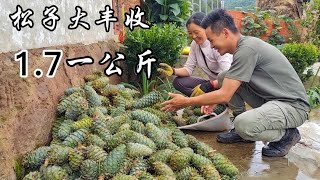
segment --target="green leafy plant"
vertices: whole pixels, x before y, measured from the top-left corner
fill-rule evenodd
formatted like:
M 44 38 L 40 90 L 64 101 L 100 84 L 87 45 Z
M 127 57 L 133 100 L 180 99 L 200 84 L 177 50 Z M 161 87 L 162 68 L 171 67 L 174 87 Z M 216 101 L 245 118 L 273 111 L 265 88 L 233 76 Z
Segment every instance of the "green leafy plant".
M 307 3 L 306 3 L 304 7 L 306 14 L 306 15 L 303 19 L 302 24 L 305 28 L 306 32 L 307 30 L 305 40 L 308 42 L 312 43 L 319 47 L 320 47 L 320 0 L 313 0 L 313 2 Z
M 168 94 L 169 92 L 174 93 L 180 93 L 180 92 L 176 90 L 173 86 L 171 81 L 166 77 L 164 80 L 158 77 L 157 78 L 158 82 L 158 86 L 156 87 L 157 91 L 161 92 L 163 95 L 165 99 L 165 100 L 169 100 L 170 99 L 170 95 L 169 97 Z
M 136 29 L 132 32 L 128 31 L 125 39 L 124 44 L 126 47 L 125 53 L 126 55 L 126 63 L 128 67 L 129 79 L 130 82 L 134 81 L 133 77 L 134 77 L 136 66 L 139 61 L 137 54 L 143 53 L 146 49 L 150 49 L 152 52 L 152 56 L 157 59 L 157 62 L 152 64 L 151 74 L 151 80 L 156 78 L 157 73 L 156 69 L 158 66 L 158 64 L 162 62 L 171 65 L 175 64 L 180 55 L 181 50 L 187 43 L 187 35 L 185 29 L 179 27 L 175 24 L 169 23 L 171 24 L 158 25 L 154 24 L 151 28 L 146 30 Z M 147 93 L 152 87 L 153 83 L 152 82 L 150 87 L 149 82 L 144 73 L 142 73 L 142 78 L 135 85 L 139 86 L 141 84 L 143 93 Z M 146 72 L 145 70 L 142 71 Z
M 146 13 L 146 20 L 152 23 L 166 23 L 173 22 L 179 25 L 182 25 L 185 20 L 190 16 L 191 4 L 188 0 L 144 0 L 146 1 L 141 1 L 143 9 Z
M 312 65 L 319 60 L 319 50 L 316 46 L 312 44 L 292 43 L 288 43 L 283 46 L 281 50 L 282 52 L 288 59 L 299 76 L 303 83 L 304 82 L 306 81 L 313 75 L 312 70 L 307 70 L 307 74 L 303 74 L 307 67 Z
M 272 23 L 273 27 L 271 36 L 269 37 L 268 42 L 269 43 L 273 45 L 283 44 L 285 42 L 285 38 L 280 35 L 279 33 L 282 28 L 280 25 L 280 18 L 278 17 L 276 18 L 272 18 Z
M 312 108 L 319 107 L 320 103 L 320 87 L 315 87 L 308 89 L 307 92 L 309 103 Z
M 277 16 L 285 22 L 287 26 L 290 33 L 289 37 L 288 38 L 290 42 L 294 42 L 297 43 L 301 42 L 301 37 L 302 31 L 301 33 L 301 28 L 298 28 L 297 25 L 300 26 L 301 24 L 301 23 L 300 19 L 296 21 L 295 21 L 290 17 L 287 15 L 279 15 L 281 16 Z
M 267 26 L 264 20 L 265 19 L 269 17 L 269 13 L 266 11 L 256 11 L 256 12 L 249 15 L 249 13 L 247 16 L 242 19 L 242 23 L 243 28 L 241 28 L 241 32 L 245 35 L 256 36 L 254 37 L 259 37 L 263 35 L 267 32 Z

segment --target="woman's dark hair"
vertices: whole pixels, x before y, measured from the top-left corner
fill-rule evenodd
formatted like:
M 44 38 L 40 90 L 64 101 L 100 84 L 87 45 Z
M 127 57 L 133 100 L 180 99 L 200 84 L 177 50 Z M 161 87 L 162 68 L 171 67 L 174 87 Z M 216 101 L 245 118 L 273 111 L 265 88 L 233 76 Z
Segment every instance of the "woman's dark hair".
M 186 23 L 186 27 L 187 27 L 192 23 L 197 24 L 195 25 L 201 26 L 201 23 L 204 18 L 205 18 L 205 14 L 202 12 L 197 12 L 195 13 L 188 19 Z
M 214 33 L 219 34 L 220 34 L 224 27 L 230 30 L 231 32 L 236 33 L 239 31 L 235 25 L 233 18 L 223 9 L 217 9 L 215 10 L 207 15 L 203 20 L 201 23 L 201 26 L 205 29 L 209 27 L 209 25 L 211 29 Z

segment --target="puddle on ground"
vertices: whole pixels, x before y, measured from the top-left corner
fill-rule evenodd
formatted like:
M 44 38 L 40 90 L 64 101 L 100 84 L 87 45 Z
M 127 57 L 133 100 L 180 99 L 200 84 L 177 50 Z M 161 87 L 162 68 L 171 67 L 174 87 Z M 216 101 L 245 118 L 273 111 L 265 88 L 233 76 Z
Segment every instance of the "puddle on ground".
M 274 158 L 266 157 L 262 156 L 261 151 L 264 144 L 262 141 L 258 142 L 246 144 L 225 144 L 217 143 L 216 138 L 217 133 L 213 132 L 208 132 L 194 131 L 184 130 L 185 133 L 190 134 L 194 136 L 198 139 L 210 145 L 219 152 L 227 156 L 238 168 L 241 174 L 239 178 L 242 180 L 250 180 L 259 179 L 265 180 L 269 179 L 280 180 L 290 180 L 294 179 L 299 180 L 309 180 L 320 179 L 320 173 L 315 174 L 311 175 L 303 172 L 294 164 L 288 161 L 288 159 L 284 157 L 280 158 Z

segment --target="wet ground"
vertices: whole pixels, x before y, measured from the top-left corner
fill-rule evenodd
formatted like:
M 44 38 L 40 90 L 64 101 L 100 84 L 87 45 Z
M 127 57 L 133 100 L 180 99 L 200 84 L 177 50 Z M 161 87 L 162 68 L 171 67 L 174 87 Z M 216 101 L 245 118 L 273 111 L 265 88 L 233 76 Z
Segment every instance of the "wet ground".
M 260 141 L 260 142 L 241 144 L 222 144 L 217 142 L 216 139 L 217 132 L 206 132 L 196 131 L 184 130 L 185 133 L 190 134 L 194 136 L 198 139 L 212 146 L 216 150 L 221 153 L 227 156 L 238 168 L 240 172 L 240 176 L 239 179 L 244 180 L 256 180 L 254 179 L 269 180 L 311 180 L 320 179 L 320 167 L 317 172 L 313 172 L 311 174 L 301 167 L 297 167 L 294 163 L 290 162 L 286 157 L 278 158 L 273 158 L 262 156 L 261 151 L 264 143 Z M 319 122 L 320 116 L 320 108 L 311 110 L 309 119 L 314 122 Z
M 287 158 L 273 158 L 265 157 L 261 155 L 261 150 L 264 145 L 263 142 L 259 142 L 246 144 L 223 144 L 217 143 L 215 138 L 218 133 L 210 132 L 188 131 L 184 131 L 185 133 L 193 135 L 198 139 L 210 145 L 219 152 L 225 155 L 239 168 L 241 180 L 252 180 L 257 179 L 268 180 L 272 179 L 277 180 L 289 180 L 293 179 L 302 180 L 307 180 L 320 179 L 320 174 L 315 176 L 306 174 L 296 166 L 292 163 L 289 162 Z

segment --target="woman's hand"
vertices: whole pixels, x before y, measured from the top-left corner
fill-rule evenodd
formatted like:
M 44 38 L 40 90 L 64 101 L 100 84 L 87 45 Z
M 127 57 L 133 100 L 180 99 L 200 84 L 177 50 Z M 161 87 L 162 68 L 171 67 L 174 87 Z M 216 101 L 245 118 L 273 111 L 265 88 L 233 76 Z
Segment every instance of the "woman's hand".
M 216 104 L 214 105 L 209 105 L 201 106 L 201 113 L 206 114 L 206 115 L 209 114 L 213 113 L 217 105 Z

